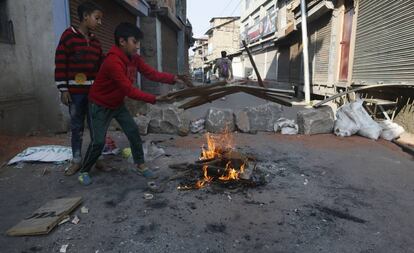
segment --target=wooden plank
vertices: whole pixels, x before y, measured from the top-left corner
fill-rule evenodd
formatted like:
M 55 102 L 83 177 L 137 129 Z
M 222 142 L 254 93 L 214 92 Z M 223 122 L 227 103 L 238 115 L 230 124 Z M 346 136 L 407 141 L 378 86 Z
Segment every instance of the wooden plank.
M 372 85 L 355 88 L 354 89 L 339 93 L 328 98 L 318 103 L 313 106 L 315 108 L 319 107 L 324 104 L 335 99 L 351 93 L 363 90 L 376 89 L 386 88 L 390 87 L 405 88 L 414 88 L 414 85 L 412 84 L 379 84 L 377 85 Z
M 258 82 L 261 87 L 264 87 L 264 85 L 261 77 L 256 65 L 248 47 L 245 41 L 246 40 L 242 40 L 243 45 L 245 48 L 246 52 L 247 52 L 251 63 L 253 67 L 255 72 L 258 79 Z
M 31 215 L 7 231 L 7 235 L 12 236 L 20 236 L 39 235 L 48 234 L 61 220 L 65 216 L 70 214 L 74 209 L 80 205 L 82 201 L 82 197 L 76 197 L 74 198 L 68 198 L 58 199 L 51 201 L 47 202 L 45 205 L 38 209 Z

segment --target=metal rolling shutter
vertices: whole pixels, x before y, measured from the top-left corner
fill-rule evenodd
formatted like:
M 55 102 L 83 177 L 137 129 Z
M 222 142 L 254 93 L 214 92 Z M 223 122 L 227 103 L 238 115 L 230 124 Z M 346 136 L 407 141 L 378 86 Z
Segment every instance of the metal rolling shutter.
M 289 75 L 290 75 L 289 79 L 291 83 L 303 83 L 303 77 L 302 72 L 303 74 L 302 67 L 302 61 L 303 63 L 302 56 L 302 47 L 300 38 L 299 40 L 300 41 L 295 43 L 290 46 L 290 71 Z
M 110 48 L 114 43 L 114 31 L 117 25 L 122 22 L 129 22 L 135 24 L 137 19 L 136 16 L 129 12 L 123 7 L 114 1 L 110 0 L 101 0 L 96 2 L 104 9 L 103 24 L 98 30 L 94 32 L 101 43 L 105 54 Z M 79 4 L 83 2 L 83 0 L 70 0 L 70 9 L 71 25 L 76 26 L 76 28 L 79 24 L 79 20 L 77 12 L 77 8 Z
M 290 70 L 289 66 L 290 56 L 290 48 L 286 46 L 282 46 L 280 47 L 279 48 L 279 53 L 280 51 L 278 66 L 278 81 L 281 82 L 289 82 Z
M 267 55 L 266 60 L 267 58 L 266 65 L 265 74 L 263 78 L 265 79 L 272 80 L 276 80 L 277 76 L 277 51 L 274 47 L 267 49 Z
M 161 25 L 162 33 L 162 69 L 164 72 L 177 73 L 178 71 L 178 61 L 177 63 L 178 55 L 178 48 L 177 31 L 173 29 L 164 22 L 162 22 L 162 27 Z
M 356 83 L 364 83 L 369 84 L 381 82 L 391 83 L 408 82 L 414 82 L 414 27 L 412 23 L 414 15 L 414 1 L 410 0 L 388 1 L 390 0 L 362 0 L 359 4 L 359 12 L 357 20 L 357 26 L 356 41 L 353 71 L 353 81 Z
M 309 47 L 310 57 L 309 61 L 311 66 L 312 80 L 311 79 L 312 84 L 326 84 L 328 80 L 329 54 L 330 50 L 331 34 L 331 15 L 330 13 L 317 20 L 314 32 L 311 36 L 310 41 Z

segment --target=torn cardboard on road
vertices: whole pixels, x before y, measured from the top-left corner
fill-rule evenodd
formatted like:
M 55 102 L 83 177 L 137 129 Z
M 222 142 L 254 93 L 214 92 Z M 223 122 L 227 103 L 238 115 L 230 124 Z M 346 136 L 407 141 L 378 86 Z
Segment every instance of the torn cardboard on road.
M 57 199 L 49 202 L 37 210 L 31 215 L 7 231 L 7 235 L 12 236 L 20 236 L 41 235 L 48 234 L 57 224 L 74 210 L 80 205 L 82 201 L 82 197 L 76 197 L 74 198 L 69 198 Z

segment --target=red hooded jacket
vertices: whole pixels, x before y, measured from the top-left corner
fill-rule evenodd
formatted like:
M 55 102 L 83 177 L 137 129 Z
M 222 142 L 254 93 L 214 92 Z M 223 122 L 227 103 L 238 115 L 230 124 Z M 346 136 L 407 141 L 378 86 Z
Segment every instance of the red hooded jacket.
M 89 92 L 89 97 L 90 101 L 106 108 L 115 109 L 122 105 L 125 97 L 143 101 L 154 104 L 157 98 L 154 95 L 143 92 L 132 84 L 136 81 L 137 71 L 138 71 L 148 79 L 153 81 L 171 84 L 175 84 L 175 75 L 168 73 L 159 72 L 154 69 L 145 63 L 143 59 L 137 54 L 130 58 L 120 49 L 116 46 L 113 46 L 110 50 L 106 57 Z

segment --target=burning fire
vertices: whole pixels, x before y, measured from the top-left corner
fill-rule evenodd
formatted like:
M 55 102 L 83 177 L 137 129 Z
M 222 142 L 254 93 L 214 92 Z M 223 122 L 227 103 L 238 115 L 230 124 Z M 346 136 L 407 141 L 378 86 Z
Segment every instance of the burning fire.
M 233 137 L 227 130 L 225 134 L 215 136 L 208 133 L 206 135 L 207 143 L 207 147 L 202 147 L 201 155 L 199 159 L 202 161 L 214 160 L 218 159 L 223 160 L 228 160 L 224 170 L 224 174 L 219 177 L 218 176 L 218 180 L 224 181 L 239 180 L 240 176 L 244 172 L 247 161 L 244 161 L 242 165 L 238 168 L 233 165 L 231 159 L 226 158 L 226 155 L 230 154 L 234 149 L 234 142 Z M 203 178 L 197 181 L 195 185 L 195 188 L 199 189 L 204 187 L 212 181 L 214 177 L 208 174 L 208 165 L 203 165 Z
M 215 136 L 208 133 L 206 135 L 207 143 L 207 147 L 206 149 L 203 145 L 202 150 L 202 152 L 200 158 L 200 160 L 205 160 L 221 158 L 224 152 L 229 151 L 234 149 L 234 143 L 233 136 L 229 133 L 226 131 L 224 134 Z

